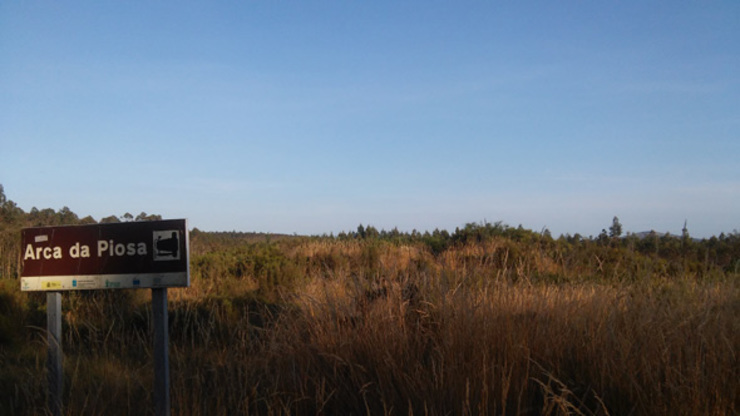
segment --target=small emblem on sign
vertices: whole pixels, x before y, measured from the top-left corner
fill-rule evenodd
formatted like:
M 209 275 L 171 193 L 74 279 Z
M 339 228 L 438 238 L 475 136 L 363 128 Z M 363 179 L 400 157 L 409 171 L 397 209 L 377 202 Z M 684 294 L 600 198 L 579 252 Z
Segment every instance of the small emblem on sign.
M 162 231 L 153 231 L 153 240 L 154 254 L 153 259 L 157 261 L 180 260 L 180 251 L 179 249 L 180 245 L 179 230 L 164 230 Z
M 116 281 L 110 281 L 106 279 L 105 282 L 105 287 L 108 288 L 119 288 L 121 287 L 121 283 Z

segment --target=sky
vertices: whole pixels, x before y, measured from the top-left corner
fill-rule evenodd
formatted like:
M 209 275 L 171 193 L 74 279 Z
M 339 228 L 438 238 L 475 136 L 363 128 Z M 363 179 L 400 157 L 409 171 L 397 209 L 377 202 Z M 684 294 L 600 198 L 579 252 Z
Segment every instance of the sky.
M 251 231 L 311 235 L 355 230 L 359 224 L 403 231 L 453 229 L 471 222 L 496 222 L 559 234 L 596 235 L 617 216 L 626 232 L 656 231 L 680 234 L 685 222 L 692 237 L 708 237 L 740 228 L 740 1 L 363 1 L 359 0 L 119 1 L 68 1 L 0 0 L 0 181 L 7 197 L 24 210 L 68 207 L 82 217 L 146 213 L 189 220 L 188 226 L 210 231 Z

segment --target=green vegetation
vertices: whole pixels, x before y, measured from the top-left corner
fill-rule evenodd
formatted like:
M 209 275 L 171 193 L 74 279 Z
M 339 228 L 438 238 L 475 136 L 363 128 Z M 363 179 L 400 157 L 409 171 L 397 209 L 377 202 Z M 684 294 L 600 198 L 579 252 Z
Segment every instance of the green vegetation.
M 740 413 L 740 362 L 740 236 L 737 232 L 699 241 L 684 235 L 622 235 L 622 226 L 616 216 L 610 227 L 595 238 L 567 235 L 559 237 L 498 223 L 471 223 L 452 231 L 415 232 L 384 231 L 367 225 L 335 236 L 280 236 L 244 233 L 191 232 L 191 288 L 170 290 L 171 376 L 173 415 L 245 414 L 274 415 L 479 414 L 557 414 L 612 415 L 699 414 L 728 415 Z M 65 414 L 151 414 L 152 358 L 150 291 L 68 292 L 64 294 Z M 45 295 L 19 292 L 19 230 L 26 226 L 91 222 L 93 218 L 80 219 L 68 209 L 23 212 L 0 192 L 0 414 L 33 415 L 45 412 Z M 137 220 L 157 218 L 142 213 Z M 126 215 L 112 219 L 136 220 Z

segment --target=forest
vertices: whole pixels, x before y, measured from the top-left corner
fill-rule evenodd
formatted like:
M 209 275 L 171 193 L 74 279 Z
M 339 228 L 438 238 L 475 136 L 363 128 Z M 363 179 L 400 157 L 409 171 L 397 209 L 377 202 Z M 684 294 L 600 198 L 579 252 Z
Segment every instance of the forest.
M 657 233 L 625 234 L 616 215 L 598 236 L 564 235 L 553 237 L 547 229 L 538 232 L 497 222 L 472 222 L 452 230 L 417 231 L 379 230 L 369 224 L 335 235 L 308 236 L 190 230 L 191 288 L 170 289 L 169 313 L 172 413 L 176 415 L 252 414 L 257 415 L 631 415 L 681 414 L 731 415 L 740 413 L 740 235 L 736 230 L 706 239 L 693 239 L 685 226 L 681 236 Z M 152 345 L 151 296 L 148 290 L 72 291 L 63 294 L 64 412 L 69 415 L 152 414 Z M 20 230 L 25 227 L 96 223 L 91 216 L 81 218 L 68 208 L 24 211 L 6 196 L 0 184 L 0 414 L 33 415 L 46 413 L 46 321 L 44 293 L 20 291 Z M 98 222 L 157 220 L 162 217 L 144 213 L 105 217 Z

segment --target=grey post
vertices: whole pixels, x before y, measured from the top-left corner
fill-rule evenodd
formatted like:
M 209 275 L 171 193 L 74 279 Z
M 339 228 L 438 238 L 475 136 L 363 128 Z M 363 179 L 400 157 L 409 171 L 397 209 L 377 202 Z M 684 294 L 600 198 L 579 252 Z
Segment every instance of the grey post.
M 154 334 L 154 394 L 155 414 L 158 416 L 170 416 L 170 379 L 169 375 L 168 332 L 167 289 L 168 288 L 152 288 L 152 302 Z
M 48 357 L 47 361 L 49 392 L 48 399 L 48 407 L 51 414 L 55 416 L 62 416 L 63 375 L 62 367 L 63 361 L 63 355 L 61 342 L 62 338 L 62 321 L 61 306 L 62 296 L 60 292 L 47 292 L 47 327 Z

